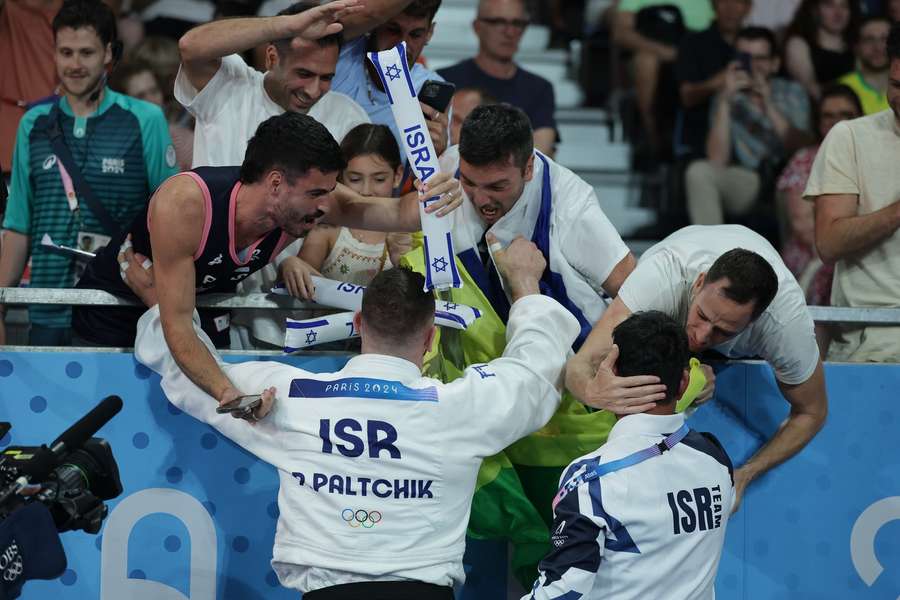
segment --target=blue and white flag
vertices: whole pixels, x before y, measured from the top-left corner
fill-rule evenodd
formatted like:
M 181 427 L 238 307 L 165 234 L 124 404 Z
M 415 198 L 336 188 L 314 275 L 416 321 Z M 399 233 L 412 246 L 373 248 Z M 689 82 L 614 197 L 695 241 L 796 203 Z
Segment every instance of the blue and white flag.
M 311 276 L 315 289 L 313 301 L 325 307 L 337 308 L 348 311 L 360 311 L 362 303 L 362 297 L 365 287 L 351 283 L 328 279 L 317 276 Z M 438 299 L 436 302 L 435 325 L 460 329 L 465 329 L 481 316 L 480 311 L 473 307 L 466 305 Z M 284 287 L 279 286 L 271 289 L 273 293 L 284 295 L 289 294 Z
M 320 344 L 358 337 L 359 333 L 354 326 L 353 322 L 354 312 L 343 312 L 305 320 L 286 319 L 286 329 L 284 347 L 284 353 L 291 353 Z
M 402 142 L 409 164 L 420 181 L 425 182 L 440 170 L 437 156 L 420 106 L 407 63 L 405 43 L 401 43 L 394 48 L 380 52 L 369 52 L 368 57 L 377 70 L 391 105 L 393 115 L 401 135 Z M 463 287 L 455 262 L 450 229 L 450 219 L 424 213 L 424 208 L 440 198 L 435 196 L 420 204 L 420 214 L 424 241 L 426 289 L 445 289 Z

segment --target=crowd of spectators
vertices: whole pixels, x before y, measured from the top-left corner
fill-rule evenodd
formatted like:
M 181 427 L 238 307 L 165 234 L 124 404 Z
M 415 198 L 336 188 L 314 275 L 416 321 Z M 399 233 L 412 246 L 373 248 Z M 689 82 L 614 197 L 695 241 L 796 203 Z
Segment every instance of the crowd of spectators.
M 536 149 L 553 158 L 560 142 L 554 85 L 515 60 L 527 27 L 538 19 L 552 28 L 551 45 L 558 48 L 584 33 L 571 25 L 586 18 L 585 31 L 607 28 L 620 68 L 633 91 L 637 132 L 632 137 L 634 171 L 670 170 L 681 175 L 670 179 L 680 218 L 661 218 L 657 239 L 679 224 L 745 224 L 778 247 L 813 305 L 830 304 L 836 263 L 835 299 L 838 304 L 895 306 L 897 295 L 862 300 L 838 291 L 847 249 L 833 249 L 819 215 L 829 219 L 830 192 L 807 183 L 818 149 L 836 123 L 866 115 L 890 115 L 891 69 L 887 38 L 900 12 L 900 2 L 887 0 L 599 0 L 542 3 L 523 0 L 481 0 L 471 19 L 478 47 L 475 55 L 445 68 L 429 69 L 427 45 L 440 21 L 439 0 L 370 0 L 371 9 L 346 24 L 342 36 L 283 45 L 290 32 L 272 32 L 264 16 L 293 14 L 308 4 L 279 0 L 194 1 L 108 0 L 111 33 L 97 32 L 95 65 L 68 67 L 61 53 L 90 51 L 60 47 L 62 0 L 0 0 L 0 49 L 8 59 L 0 75 L 0 163 L 11 192 L 0 252 L 0 285 L 69 286 L 78 278 L 78 261 L 40 250 L 46 233 L 58 244 L 76 246 L 116 233 L 90 205 L 77 180 L 66 177 L 64 161 L 50 166 L 38 154 L 52 155 L 50 138 L 41 133 L 56 119 L 78 165 L 95 164 L 100 175 L 127 170 L 110 188 L 85 166 L 84 177 L 121 227 L 167 175 L 196 166 L 240 164 L 246 142 L 261 121 L 286 110 L 305 112 L 324 123 L 338 141 L 359 124 L 376 123 L 396 131 L 386 95 L 363 55 L 406 41 L 413 80 L 418 89 L 426 80 L 447 80 L 457 87 L 449 109 L 440 112 L 423 105 L 434 147 L 441 153 L 459 141 L 459 130 L 468 113 L 480 105 L 506 101 L 524 110 L 532 124 Z M 67 341 L 66 336 L 41 337 L 41 323 L 56 329 L 67 328 L 66 310 L 33 308 L 31 342 Z M 98 155 L 104 144 L 131 134 L 135 163 Z M 857 208 L 882 204 L 864 196 L 873 187 L 867 182 L 858 193 L 840 187 L 839 195 L 854 194 Z M 264 280 L 244 282 L 245 291 L 260 291 L 278 277 L 273 266 Z M 393 192 L 409 189 L 408 172 Z M 851 153 L 845 158 L 861 169 L 860 157 Z M 875 237 L 887 243 L 894 238 L 885 231 Z M 94 117 L 116 107 L 105 121 Z M 298 256 L 299 242 L 285 254 Z M 823 346 L 831 339 L 820 329 Z

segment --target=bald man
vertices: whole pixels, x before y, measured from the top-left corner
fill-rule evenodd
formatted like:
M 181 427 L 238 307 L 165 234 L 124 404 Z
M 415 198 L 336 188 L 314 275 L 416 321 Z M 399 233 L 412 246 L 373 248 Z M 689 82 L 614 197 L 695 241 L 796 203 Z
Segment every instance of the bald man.
M 445 79 L 455 84 L 459 88 L 478 88 L 486 91 L 500 102 L 505 102 L 522 109 L 529 117 L 534 133 L 534 144 L 536 149 L 552 157 L 557 139 L 554 89 L 549 81 L 520 67 L 513 61 L 530 18 L 522 0 L 481 0 L 473 27 L 479 40 L 479 52 L 475 57 L 437 71 Z

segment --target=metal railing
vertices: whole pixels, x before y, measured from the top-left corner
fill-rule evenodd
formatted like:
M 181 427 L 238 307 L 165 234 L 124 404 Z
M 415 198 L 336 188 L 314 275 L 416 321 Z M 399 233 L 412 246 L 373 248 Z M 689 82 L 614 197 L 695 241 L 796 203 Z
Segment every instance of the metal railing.
M 137 302 L 130 301 L 101 290 L 69 289 L 19 288 L 0 288 L 0 304 L 17 305 L 37 304 L 44 305 L 62 305 L 137 306 Z M 222 308 L 235 310 L 248 309 L 288 309 L 302 311 L 320 311 L 329 307 L 296 299 L 289 296 L 259 293 L 253 293 L 245 295 L 225 294 L 204 294 L 197 296 L 197 307 Z M 900 325 L 900 308 L 870 308 L 809 306 L 808 308 L 814 321 L 825 323 L 859 323 Z

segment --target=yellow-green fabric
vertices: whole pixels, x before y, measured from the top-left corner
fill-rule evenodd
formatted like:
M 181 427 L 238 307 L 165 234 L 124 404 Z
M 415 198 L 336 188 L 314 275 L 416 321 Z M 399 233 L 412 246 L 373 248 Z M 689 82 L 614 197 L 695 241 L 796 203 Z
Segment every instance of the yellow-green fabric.
M 860 101 L 865 115 L 869 115 L 887 110 L 889 106 L 885 92 L 882 92 L 870 86 L 862 77 L 858 70 L 845 75 L 837 80 L 837 83 L 843 84 L 853 89 Z

